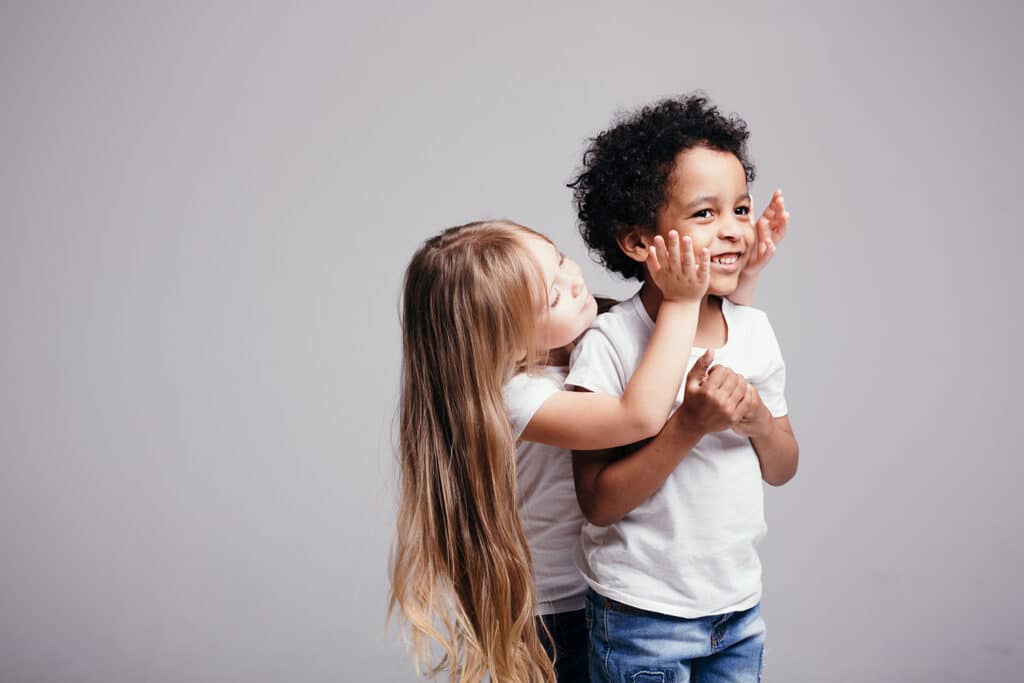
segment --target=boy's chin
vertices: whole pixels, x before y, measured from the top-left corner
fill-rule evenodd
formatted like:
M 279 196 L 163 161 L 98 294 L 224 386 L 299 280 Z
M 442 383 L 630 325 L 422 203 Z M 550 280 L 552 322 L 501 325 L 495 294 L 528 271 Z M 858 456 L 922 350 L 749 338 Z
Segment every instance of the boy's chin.
M 712 278 L 709 284 L 708 294 L 723 297 L 727 297 L 733 293 L 738 287 L 739 283 L 739 273 L 728 277 Z

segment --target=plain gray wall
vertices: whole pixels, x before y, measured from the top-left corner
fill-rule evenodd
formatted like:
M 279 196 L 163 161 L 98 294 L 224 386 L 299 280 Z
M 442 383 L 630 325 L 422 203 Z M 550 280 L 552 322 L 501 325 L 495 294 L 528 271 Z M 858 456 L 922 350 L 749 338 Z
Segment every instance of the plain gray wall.
M 789 361 L 788 399 L 803 454 L 797 479 L 766 497 L 770 533 L 763 544 L 769 681 L 1019 681 L 1024 592 L 1021 306 L 1022 285 L 1020 208 L 1022 11 L 1015 3 L 791 3 L 577 2 L 457 3 L 251 5 L 247 3 L 4 3 L 0 16 L 0 321 L 0 682 L 413 681 L 414 674 L 395 627 L 385 628 L 386 568 L 396 491 L 392 435 L 399 369 L 398 293 L 402 271 L 417 243 L 443 227 L 479 217 L 511 217 L 546 233 L 584 263 L 593 289 L 623 298 L 634 289 L 586 261 L 567 190 L 586 138 L 610 124 L 616 112 L 699 87 L 750 122 L 758 199 L 784 187 L 793 224 L 759 292 Z

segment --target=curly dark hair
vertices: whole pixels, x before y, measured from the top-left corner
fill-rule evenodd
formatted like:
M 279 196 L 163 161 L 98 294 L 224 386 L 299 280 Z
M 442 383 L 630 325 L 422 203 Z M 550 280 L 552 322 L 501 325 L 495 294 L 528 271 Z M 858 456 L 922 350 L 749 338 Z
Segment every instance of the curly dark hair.
M 655 230 L 657 211 L 665 204 L 669 181 L 678 153 L 697 146 L 733 153 L 742 164 L 748 183 L 754 180 L 755 168 L 747 156 L 746 142 L 749 136 L 746 122 L 736 116 L 724 116 L 701 92 L 676 99 L 665 99 L 620 118 L 614 126 L 591 139 L 583 157 L 582 167 L 576 179 L 567 186 L 572 189 L 578 216 L 580 233 L 591 252 L 605 267 L 627 278 L 644 279 L 643 265 L 625 256 L 616 240 L 624 232 L 637 228 Z

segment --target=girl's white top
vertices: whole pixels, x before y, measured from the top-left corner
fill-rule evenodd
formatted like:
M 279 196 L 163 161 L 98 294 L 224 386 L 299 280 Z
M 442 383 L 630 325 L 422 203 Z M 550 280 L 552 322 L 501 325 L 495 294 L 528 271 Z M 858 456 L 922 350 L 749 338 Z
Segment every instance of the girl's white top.
M 586 584 L 574 564 L 573 548 L 579 539 L 583 518 L 576 499 L 572 474 L 571 451 L 549 445 L 525 441 L 517 441 L 517 490 L 520 516 L 531 554 L 538 597 L 538 613 L 542 615 L 583 609 Z M 531 375 L 521 373 L 512 378 L 503 389 L 503 396 L 515 439 L 519 439 L 526 426 L 546 399 L 562 389 L 567 369 L 563 367 L 547 367 L 541 374 Z
M 695 618 L 747 609 L 761 601 L 761 566 L 755 546 L 765 533 L 762 484 L 758 459 L 749 439 L 731 430 L 707 435 L 685 456 L 655 494 L 616 523 L 604 528 L 585 523 L 576 556 L 578 567 L 594 590 L 602 595 L 642 609 L 685 618 Z M 566 384 L 612 395 L 621 395 L 648 344 L 654 325 L 637 295 L 598 317 L 575 350 Z M 715 363 L 729 367 L 754 385 L 773 417 L 786 415 L 784 362 L 771 326 L 763 311 L 722 300 L 722 310 L 729 330 L 726 344 L 715 351 Z M 706 349 L 694 348 L 688 364 L 690 368 Z M 672 411 L 681 405 L 685 389 L 681 386 Z

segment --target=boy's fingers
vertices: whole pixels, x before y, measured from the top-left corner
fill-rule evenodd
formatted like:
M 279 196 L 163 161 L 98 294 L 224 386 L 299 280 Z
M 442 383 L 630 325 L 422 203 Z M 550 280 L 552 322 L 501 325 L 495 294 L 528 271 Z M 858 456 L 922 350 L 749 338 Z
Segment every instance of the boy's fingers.
M 737 410 L 742 419 L 746 417 L 752 407 L 751 385 L 747 384 L 743 395 L 737 405 Z
M 710 256 L 710 249 L 706 247 L 702 249 L 701 262 L 701 279 L 706 282 L 709 280 L 711 267 Z
M 688 373 L 688 379 L 695 380 L 703 380 L 710 366 L 714 359 L 714 350 L 708 349 L 696 362 Z
M 722 386 L 732 373 L 733 372 L 724 366 L 716 366 L 708 371 L 708 376 L 705 380 L 705 387 L 708 389 L 718 389 Z
M 717 389 L 722 387 L 725 383 L 733 374 L 731 370 L 724 366 L 718 365 L 711 368 L 708 373 L 706 384 L 709 389 Z
M 730 405 L 739 405 L 740 403 L 748 393 L 748 385 L 746 381 L 737 375 L 736 374 L 737 383 L 729 397 Z

